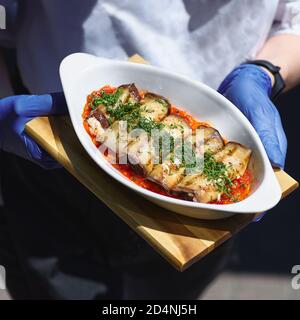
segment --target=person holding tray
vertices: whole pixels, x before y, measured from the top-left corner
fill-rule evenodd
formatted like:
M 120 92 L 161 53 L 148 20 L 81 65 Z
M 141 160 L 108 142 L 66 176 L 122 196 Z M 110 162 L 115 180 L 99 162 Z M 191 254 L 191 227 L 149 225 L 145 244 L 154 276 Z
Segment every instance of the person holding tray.
M 25 124 L 35 117 L 68 113 L 58 74 L 60 61 L 68 54 L 80 51 L 104 57 L 124 60 L 136 52 L 154 65 L 180 73 L 203 82 L 216 89 L 235 104 L 246 116 L 259 134 L 272 164 L 283 169 L 287 148 L 287 141 L 278 111 L 273 102 L 281 92 L 297 85 L 300 81 L 300 1 L 274 0 L 239 1 L 150 0 L 138 1 L 102 0 L 36 1 L 0 0 L 0 4 L 6 9 L 6 29 L 0 31 L 0 46 L 15 48 L 20 75 L 23 83 L 22 95 L 15 96 L 11 95 L 0 100 L 0 124 L 1 176 L 4 206 L 1 212 L 1 220 L 7 231 L 10 243 L 9 254 L 5 253 L 4 240 L 0 243 L 0 264 L 7 265 L 8 284 L 13 297 L 39 299 L 116 299 L 153 298 L 160 299 L 185 298 L 196 299 L 221 268 L 229 254 L 230 243 L 222 247 L 183 273 L 176 272 L 142 240 L 72 177 L 31 138 L 23 132 Z M 0 64 L 0 85 L 9 87 L 4 64 Z M 14 271 L 21 277 L 21 282 L 14 281 Z M 5 63 L 12 66 L 11 58 L 6 55 Z

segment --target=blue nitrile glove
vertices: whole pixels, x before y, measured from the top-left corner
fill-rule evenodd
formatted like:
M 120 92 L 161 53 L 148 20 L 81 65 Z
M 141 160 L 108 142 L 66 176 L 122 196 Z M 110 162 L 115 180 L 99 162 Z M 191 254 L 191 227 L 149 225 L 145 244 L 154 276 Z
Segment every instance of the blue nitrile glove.
M 25 124 L 34 118 L 40 116 L 56 115 L 68 113 L 65 100 L 63 93 L 53 93 L 55 94 L 37 95 L 24 95 L 8 97 L 0 100 L 0 148 L 5 151 L 19 156 L 36 163 L 46 169 L 52 169 L 60 167 L 58 163 L 53 159 L 30 137 L 24 132 Z
M 249 64 L 243 64 L 233 70 L 225 79 L 217 90 L 227 98 L 241 110 L 251 123 L 257 132 L 265 148 L 272 165 L 283 169 L 287 150 L 287 140 L 283 128 L 279 113 L 270 98 L 272 87 L 271 80 L 268 74 L 258 66 Z

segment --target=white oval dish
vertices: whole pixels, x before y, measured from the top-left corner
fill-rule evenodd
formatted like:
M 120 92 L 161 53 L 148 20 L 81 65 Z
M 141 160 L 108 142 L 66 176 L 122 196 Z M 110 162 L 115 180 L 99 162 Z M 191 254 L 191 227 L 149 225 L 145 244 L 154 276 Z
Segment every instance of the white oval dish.
M 144 197 L 160 206 L 180 214 L 196 218 L 209 220 L 226 218 L 235 214 L 245 214 L 263 212 L 272 208 L 278 203 L 281 197 L 281 190 L 263 146 L 257 134 L 252 126 L 242 113 L 228 100 L 214 90 L 203 84 L 175 74 L 150 66 L 105 59 L 82 53 L 75 53 L 65 58 L 62 62 L 60 68 L 60 75 L 72 122 L 77 135 L 84 148 L 96 163 L 106 172 L 122 184 L 137 192 Z M 117 86 L 127 83 L 135 83 L 138 87 L 166 97 L 173 103 L 202 121 L 210 121 L 227 139 L 244 144 L 253 150 L 253 155 L 249 167 L 255 179 L 251 194 L 243 201 L 228 205 L 205 204 L 180 200 L 160 195 L 140 187 L 127 179 L 107 162 L 91 140 L 84 128 L 82 118 L 82 114 L 87 95 L 107 84 Z

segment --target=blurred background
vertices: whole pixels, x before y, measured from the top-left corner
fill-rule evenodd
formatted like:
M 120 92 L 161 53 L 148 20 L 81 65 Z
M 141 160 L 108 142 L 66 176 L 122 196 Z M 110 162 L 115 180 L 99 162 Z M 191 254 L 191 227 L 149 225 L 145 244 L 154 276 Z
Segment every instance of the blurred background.
M 285 199 L 274 209 L 266 215 L 262 221 L 250 225 L 236 236 L 233 253 L 226 268 L 207 289 L 201 299 L 300 299 L 300 290 L 293 290 L 291 284 L 292 276 L 291 272 L 293 265 L 300 265 L 300 230 L 299 189 Z M 289 143 L 289 148 L 285 171 L 300 182 L 300 178 L 298 141 L 299 133 L 300 86 L 280 97 L 276 104 L 282 116 Z M 7 253 L 12 251 L 13 244 L 9 240 L 9 236 L 5 227 L 5 222 L 0 210 L 0 241 L 1 245 L 0 258 L 0 265 L 5 263 L 12 266 L 10 272 L 14 274 L 16 284 L 20 284 L 20 289 L 22 293 L 22 279 L 18 279 L 19 275 L 18 268 L 14 269 L 15 262 L 13 257 Z M 11 49 L 4 53 L 10 67 L 10 77 L 13 82 L 15 93 L 24 93 L 25 91 L 21 84 L 15 64 L 15 53 Z M 10 299 L 8 291 L 0 290 L 0 300 Z M 10 260 L 7 262 L 8 256 Z

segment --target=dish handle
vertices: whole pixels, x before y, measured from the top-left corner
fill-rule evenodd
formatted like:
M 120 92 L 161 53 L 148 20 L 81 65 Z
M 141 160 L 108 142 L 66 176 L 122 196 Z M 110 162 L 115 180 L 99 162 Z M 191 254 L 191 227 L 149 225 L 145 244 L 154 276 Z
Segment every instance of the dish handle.
M 63 59 L 60 65 L 60 69 L 59 70 L 61 79 L 64 85 L 65 84 L 72 85 L 73 81 L 78 78 L 78 77 L 83 71 L 85 69 L 92 65 L 95 61 L 95 60 L 99 61 L 100 60 L 106 60 L 107 62 L 107 59 L 100 58 L 90 54 L 82 53 L 75 53 L 70 55 Z

